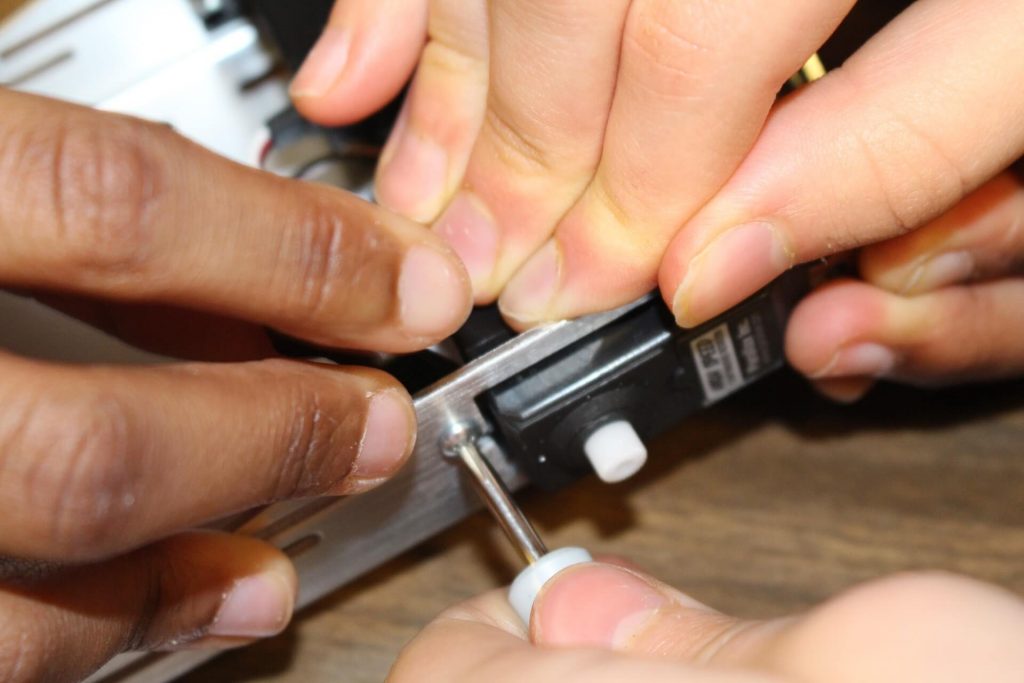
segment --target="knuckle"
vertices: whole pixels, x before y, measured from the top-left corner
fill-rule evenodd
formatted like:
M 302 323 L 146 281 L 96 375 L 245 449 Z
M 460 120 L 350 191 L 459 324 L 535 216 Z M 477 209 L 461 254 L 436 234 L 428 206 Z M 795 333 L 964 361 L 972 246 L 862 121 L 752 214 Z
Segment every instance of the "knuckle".
M 864 126 L 855 128 L 853 133 L 860 148 L 866 175 L 874 184 L 875 203 L 882 208 L 887 229 L 886 235 L 908 233 L 960 202 L 968 193 L 970 187 L 964 167 L 935 139 L 907 116 L 893 108 L 878 104 L 873 108 Z M 843 79 L 850 96 L 860 101 L 871 102 L 870 84 L 861 82 L 862 77 L 853 70 L 841 68 L 833 72 L 834 78 Z
M 527 132 L 528 126 L 523 125 L 510 114 L 511 105 L 502 101 L 492 92 L 485 116 L 484 125 L 488 140 L 493 141 L 496 154 L 503 164 L 519 174 L 530 176 L 539 173 L 549 174 L 557 169 L 557 165 L 548 152 L 549 148 L 542 139 Z
M 296 228 L 291 232 L 281 253 L 278 280 L 285 297 L 285 309 L 289 316 L 304 321 L 335 317 L 339 309 L 344 311 L 346 321 L 351 324 L 370 325 L 382 322 L 392 312 L 385 302 L 394 301 L 397 295 L 397 265 L 394 258 L 400 251 L 385 231 L 378 229 L 377 223 L 369 221 L 362 225 L 330 203 L 314 199 L 307 202 Z
M 699 0 L 680 2 L 673 0 L 646 0 L 637 4 L 630 18 L 624 37 L 624 52 L 635 55 L 643 66 L 639 73 L 648 73 L 644 81 L 648 83 L 659 83 L 658 90 L 667 94 L 671 92 L 685 93 L 715 77 L 713 69 L 719 62 L 714 36 L 717 17 L 721 10 L 716 9 L 716 3 Z
M 357 439 L 353 437 L 359 433 L 362 412 L 354 406 L 344 406 L 339 410 L 325 394 L 315 389 L 315 382 L 303 382 L 301 387 L 296 388 L 289 402 L 286 444 L 281 457 L 275 461 L 275 467 L 271 478 L 269 496 L 273 501 L 314 494 L 321 494 L 336 490 L 350 473 L 356 458 Z
M 94 559 L 118 548 L 121 518 L 135 505 L 140 481 L 128 409 L 121 400 L 109 397 L 80 397 L 40 403 L 26 415 L 26 422 L 19 430 L 22 450 L 33 464 L 25 473 L 25 495 L 41 512 L 39 538 L 53 553 L 70 560 Z
M 157 133 L 153 124 L 128 119 L 98 120 L 84 118 L 59 128 L 52 140 L 49 187 L 58 255 L 69 267 L 86 272 L 118 273 L 140 269 L 153 245 L 153 225 L 164 177 L 163 170 L 152 150 L 152 140 Z

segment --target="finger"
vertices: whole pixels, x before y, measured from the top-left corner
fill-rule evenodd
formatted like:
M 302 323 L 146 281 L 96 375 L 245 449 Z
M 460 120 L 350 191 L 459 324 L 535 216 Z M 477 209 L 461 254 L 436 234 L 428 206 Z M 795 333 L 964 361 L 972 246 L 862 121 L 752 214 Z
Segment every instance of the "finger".
M 569 317 L 622 305 L 654 289 L 661 256 L 675 232 L 723 185 L 752 146 L 779 91 L 835 29 L 852 5 L 852 0 L 803 0 L 785 3 L 763 3 L 738 0 L 711 3 L 700 0 L 638 0 L 632 3 L 625 29 L 615 97 L 607 129 L 600 166 L 585 193 L 559 225 L 555 239 L 530 262 L 502 294 L 501 306 L 511 319 L 526 324 Z M 558 277 L 537 278 L 535 272 L 555 271 Z
M 187 647 L 231 647 L 280 632 L 290 619 L 297 589 L 295 572 L 287 558 L 273 547 L 254 539 L 226 535 L 194 533 L 175 537 L 109 562 L 65 570 L 40 580 L 0 587 L 0 681 L 23 683 L 38 681 L 81 681 L 115 655 L 130 650 L 177 649 Z
M 840 377 L 836 378 L 818 379 L 812 380 L 812 387 L 826 397 L 839 403 L 852 404 L 864 397 L 877 383 L 877 379 L 869 377 Z
M 1002 174 L 983 186 L 943 216 L 921 228 L 904 236 L 869 247 L 862 252 L 860 260 L 861 273 L 867 281 L 893 292 L 909 295 L 932 291 L 949 285 L 1015 274 L 1024 271 L 1024 185 L 1016 174 Z
M 948 288 L 906 299 L 861 282 L 838 281 L 817 291 L 796 307 L 788 326 L 786 343 L 787 357 L 797 370 L 814 379 L 861 378 L 887 378 L 927 385 L 1015 376 L 1024 370 L 1024 346 L 1020 342 L 1024 329 L 1024 279 L 1008 279 L 988 283 Z
M 533 647 L 524 637 L 515 615 L 508 607 L 505 591 L 496 591 L 449 610 L 430 625 L 404 649 L 388 677 L 388 683 L 512 683 L 526 680 L 538 683 L 616 683 L 623 681 L 641 681 L 656 683 L 781 683 L 781 679 L 752 672 L 708 670 L 671 661 L 626 656 L 612 652 L 593 649 L 563 650 Z
M 141 349 L 173 358 L 219 362 L 254 360 L 272 357 L 277 354 L 265 329 L 257 325 L 209 314 L 169 307 L 140 304 L 118 304 L 67 295 L 53 295 L 44 293 L 35 297 L 42 303 L 80 320 Z
M 660 271 L 661 290 L 682 325 L 694 326 L 742 300 L 794 264 L 902 234 L 939 216 L 1024 153 L 1024 92 L 1017 85 L 1017 76 L 1024 68 L 1024 54 L 1017 39 L 1024 16 L 1024 4 L 1008 0 L 963 5 L 942 0 L 921 0 L 864 46 L 844 67 L 791 96 L 769 120 L 753 150 L 727 184 L 672 241 Z
M 183 140 L 166 128 L 17 93 L 0 91 L 5 123 L 0 136 L 0 282 L 24 288 L 55 289 L 131 302 L 143 301 L 196 309 L 261 323 L 318 343 L 407 352 L 450 334 L 465 319 L 471 305 L 462 267 L 439 237 L 335 189 L 282 179 L 233 164 Z
M 544 0 L 498 0 L 491 3 L 490 28 L 491 57 L 488 102 L 483 125 L 470 159 L 462 187 L 434 227 L 458 252 L 469 271 L 478 303 L 493 301 L 508 278 L 547 237 L 590 180 L 600 157 L 601 143 L 614 90 L 621 32 L 629 0 L 613 0 L 602 4 L 599 12 L 586 0 L 564 0 L 554 3 Z
M 983 186 L 939 219 L 909 234 L 865 248 L 860 255 L 860 271 L 868 282 L 893 292 L 908 295 L 932 291 L 954 284 L 1003 276 L 1019 272 L 1024 259 L 1024 192 L 1018 175 L 1002 174 Z M 814 380 L 815 389 L 830 398 L 843 403 L 852 403 L 863 397 L 877 381 L 870 377 L 840 377 Z M 796 344 L 815 344 L 813 330 L 796 332 Z
M 293 81 L 291 94 L 297 108 L 307 117 L 320 124 L 336 126 L 355 122 L 378 110 L 394 98 L 408 80 L 420 55 L 425 40 L 429 0 L 338 0 L 331 14 L 328 24 Z
M 54 366 L 6 356 L 0 358 L 0 407 L 0 495 L 6 513 L 0 518 L 0 553 L 40 559 L 91 560 L 108 556 L 207 521 L 285 498 L 356 493 L 377 486 L 400 466 L 412 448 L 415 420 L 408 394 L 395 381 L 380 372 L 278 360 L 226 365 L 205 364 L 140 368 Z
M 803 616 L 764 622 L 744 621 L 718 614 L 648 577 L 605 566 L 591 565 L 567 570 L 551 582 L 534 607 L 533 630 L 534 640 L 548 646 L 597 647 L 635 655 L 650 655 L 696 663 L 710 670 L 740 667 L 791 680 L 841 683 L 857 681 L 898 682 L 911 681 L 1014 680 L 1024 668 L 1024 657 L 1018 643 L 1019 630 L 1024 624 L 1024 602 L 1007 592 L 966 579 L 939 575 L 906 575 L 870 583 L 847 592 Z
M 462 180 L 474 142 L 482 124 L 487 98 L 488 77 L 487 4 L 484 0 L 435 0 L 431 6 L 429 29 L 430 40 L 423 52 L 415 78 L 393 131 L 382 153 L 376 180 L 376 197 L 382 205 L 420 223 L 429 223 L 436 219 Z

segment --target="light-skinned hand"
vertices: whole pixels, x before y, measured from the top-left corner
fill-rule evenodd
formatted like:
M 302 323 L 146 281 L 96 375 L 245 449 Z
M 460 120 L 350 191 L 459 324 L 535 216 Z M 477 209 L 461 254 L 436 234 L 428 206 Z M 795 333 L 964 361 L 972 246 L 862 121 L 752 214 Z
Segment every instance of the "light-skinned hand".
M 1024 678 L 1024 649 L 1020 645 L 1024 624 L 1024 600 L 1006 590 L 969 579 L 939 573 L 898 575 L 854 588 L 801 615 L 755 622 L 722 614 L 641 573 L 617 566 L 594 564 L 567 569 L 553 579 L 537 599 L 528 631 L 508 607 L 504 591 L 495 591 L 444 612 L 406 647 L 387 678 L 389 683 L 499 683 L 525 681 L 537 683 L 691 683 L 961 683 L 965 681 L 1016 683 Z
M 926 383 L 1020 373 L 1024 351 L 1011 341 L 1023 331 L 1024 290 L 1016 279 L 1023 257 L 1024 192 L 1018 179 L 1000 174 L 1024 152 L 1024 49 L 1024 5 L 1016 0 L 920 0 L 860 49 L 844 66 L 775 104 L 779 88 L 829 36 L 854 4 L 852 0 L 811 0 L 783 3 L 687 0 L 469 0 L 339 0 L 328 27 L 292 87 L 297 107 L 315 121 L 332 124 L 357 120 L 394 96 L 415 69 L 411 90 L 377 173 L 379 202 L 415 220 L 429 223 L 453 245 L 468 267 L 478 303 L 496 300 L 516 328 L 616 307 L 658 286 L 681 326 L 694 326 L 726 310 L 796 264 L 899 237 L 864 253 L 862 269 L 869 286 L 846 283 L 808 299 L 789 329 L 789 359 L 835 397 L 854 398 L 880 375 Z

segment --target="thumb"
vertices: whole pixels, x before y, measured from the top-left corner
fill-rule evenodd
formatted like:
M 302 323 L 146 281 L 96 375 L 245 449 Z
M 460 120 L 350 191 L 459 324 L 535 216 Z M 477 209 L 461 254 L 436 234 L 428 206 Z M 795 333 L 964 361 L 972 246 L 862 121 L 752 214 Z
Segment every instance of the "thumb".
M 792 618 L 763 621 L 746 621 L 723 615 L 640 573 L 610 565 L 591 564 L 567 569 L 550 581 L 536 601 L 531 622 L 531 637 L 537 645 L 601 648 L 636 655 L 663 657 L 694 664 L 749 668 L 791 680 L 839 683 L 877 683 L 989 681 L 1024 681 L 1024 650 L 1020 646 L 1020 633 L 1024 632 L 1024 601 L 1009 591 L 966 578 L 937 573 L 905 574 L 878 580 L 849 589 L 805 614 Z
M 531 622 L 531 638 L 535 644 L 565 647 L 591 647 L 698 662 L 745 659 L 743 652 L 753 652 L 769 633 L 775 630 L 771 622 L 752 622 L 725 615 L 654 579 L 634 570 L 606 564 L 589 564 L 568 568 L 549 581 L 534 604 Z

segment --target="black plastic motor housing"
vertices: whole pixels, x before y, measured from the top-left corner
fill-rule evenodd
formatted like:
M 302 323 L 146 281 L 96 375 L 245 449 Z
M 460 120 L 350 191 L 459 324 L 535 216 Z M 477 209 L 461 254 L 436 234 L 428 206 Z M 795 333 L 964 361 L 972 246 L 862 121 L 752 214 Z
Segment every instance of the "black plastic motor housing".
M 559 487 L 590 471 L 582 445 L 591 432 L 613 420 L 628 420 L 643 439 L 647 441 L 702 408 L 716 402 L 784 364 L 782 342 L 787 318 L 798 297 L 808 289 L 809 270 L 794 270 L 730 312 L 691 332 L 678 329 L 664 305 L 653 297 L 622 318 L 497 387 L 481 398 L 481 407 L 490 414 L 508 453 L 519 461 L 537 485 L 548 488 Z M 235 0 L 242 10 L 260 25 L 291 68 L 297 68 L 312 46 L 333 6 L 332 0 Z M 858 3 L 820 52 L 827 67 L 836 67 L 913 0 L 866 0 Z M 465 359 L 471 360 L 513 337 L 495 308 L 477 310 L 455 339 Z M 436 354 L 422 353 L 405 359 L 388 359 L 384 366 L 415 392 L 455 369 Z M 322 130 L 337 151 L 353 140 L 368 146 L 381 146 L 398 111 L 398 100 L 367 121 L 340 129 Z M 282 337 L 277 342 L 284 352 L 299 355 L 323 355 L 341 361 L 354 360 L 348 355 L 313 347 Z M 289 132 L 310 127 L 291 109 L 270 123 L 276 139 L 285 140 Z
M 545 489 L 558 488 L 592 471 L 583 448 L 586 439 L 605 423 L 625 419 L 646 442 L 693 414 L 767 375 L 784 364 L 783 342 L 785 327 L 796 300 L 809 289 L 809 271 L 798 268 L 730 311 L 694 330 L 679 329 L 663 301 L 653 296 L 617 320 L 494 388 L 483 397 L 483 407 L 496 424 L 503 447 L 524 467 L 533 482 Z M 492 308 L 476 312 L 456 338 L 467 358 L 477 357 L 513 336 Z

